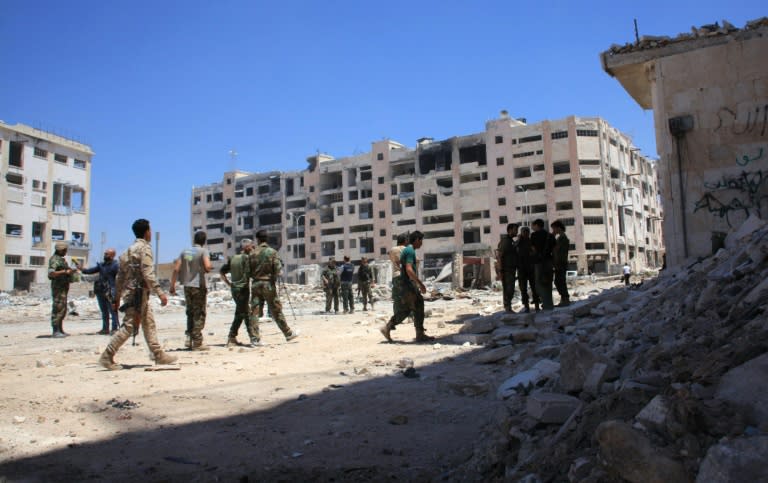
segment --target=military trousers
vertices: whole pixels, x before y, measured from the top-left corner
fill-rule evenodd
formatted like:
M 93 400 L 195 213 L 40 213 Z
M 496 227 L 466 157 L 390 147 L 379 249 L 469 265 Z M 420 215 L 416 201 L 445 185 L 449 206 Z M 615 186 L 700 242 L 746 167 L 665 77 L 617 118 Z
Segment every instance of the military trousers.
M 326 312 L 330 312 L 332 304 L 335 312 L 338 312 L 339 306 L 339 287 L 326 287 L 325 290 L 326 301 L 325 310 Z
M 364 282 L 358 282 L 358 287 L 361 295 L 361 299 L 364 309 L 369 303 L 373 308 L 373 300 L 371 294 L 371 283 L 368 281 Z
M 424 302 L 423 296 L 415 286 L 409 281 L 401 281 L 397 297 L 393 297 L 393 303 L 395 311 L 388 324 L 389 328 L 393 329 L 411 315 L 413 315 L 415 329 L 417 334 L 424 333 L 424 321 L 425 317 Z
M 207 288 L 189 287 L 185 286 L 184 291 L 186 306 L 187 328 L 187 335 L 190 336 L 193 346 L 198 346 L 202 344 L 203 340 L 203 330 L 205 326 L 206 316 L 207 292 Z
M 546 260 L 539 263 L 534 264 L 534 273 L 536 290 L 541 300 L 542 308 L 546 310 L 549 310 L 553 308 L 552 288 L 553 274 L 552 264 L 551 260 Z
M 501 274 L 503 302 L 504 309 L 511 310 L 511 304 L 515 294 L 516 268 L 504 268 Z
M 125 312 L 123 318 L 123 324 L 117 332 L 112 337 L 107 347 L 106 352 L 113 357 L 124 343 L 133 336 L 135 330 L 141 328 L 148 347 L 151 354 L 150 358 L 154 360 L 158 355 L 162 354 L 163 350 L 158 341 L 156 325 L 154 317 L 151 309 L 145 301 L 145 306 L 143 312 L 141 307 L 128 307 Z
M 67 313 L 67 300 L 69 287 L 64 288 L 52 288 L 52 300 L 51 323 L 54 332 L 59 331 L 63 331 L 63 321 Z
M 265 302 L 274 320 L 286 338 L 293 334 L 286 321 L 278 295 L 275 284 L 269 281 L 254 281 L 251 288 L 253 300 L 261 300 Z M 258 323 L 258 306 L 251 304 L 251 314 L 250 318 L 252 329 L 252 337 L 259 341 L 260 339 L 260 333 Z
M 354 303 L 352 287 L 352 282 L 341 282 L 341 295 L 344 312 L 354 312 Z
M 249 288 L 247 287 L 236 288 L 232 288 L 231 292 L 234 301 L 236 305 L 234 319 L 229 332 L 229 338 L 236 338 L 241 324 L 245 323 L 246 329 L 250 337 L 252 338 L 257 336 L 253 329 L 253 325 L 250 318 L 250 295 Z

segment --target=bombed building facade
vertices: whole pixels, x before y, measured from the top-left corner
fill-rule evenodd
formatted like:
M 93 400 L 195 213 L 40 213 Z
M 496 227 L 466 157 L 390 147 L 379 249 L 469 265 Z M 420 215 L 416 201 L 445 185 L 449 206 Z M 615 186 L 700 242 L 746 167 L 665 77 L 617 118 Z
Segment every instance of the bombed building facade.
M 204 230 L 215 263 L 234 253 L 240 239 L 253 237 L 259 228 L 269 231 L 271 245 L 279 247 L 289 281 L 303 281 L 302 271 L 333 258 L 385 260 L 397 234 L 418 230 L 425 234 L 422 267 L 424 278 L 435 276 L 450 262 L 464 266 L 457 283 L 462 286 L 478 279 L 492 280 L 491 259 L 508 222 L 528 225 L 538 217 L 548 223 L 562 219 L 571 243 L 570 268 L 581 273 L 614 271 L 622 264 L 629 261 L 635 270 L 660 266 L 664 249 L 659 222 L 663 217 L 654 162 L 639 153 L 630 138 L 600 118 L 573 117 L 530 124 L 502 113 L 499 118 L 488 121 L 483 132 L 438 141 L 422 137 L 413 149 L 391 140 L 376 141 L 368 153 L 336 159 L 323 153 L 307 158 L 308 167 L 303 171 L 255 173 L 235 171 L 225 173 L 221 182 L 193 188 L 191 200 L 191 231 Z
M 2 260 L 0 267 L 0 290 L 28 290 L 33 283 L 47 282 L 47 263 L 56 241 L 66 241 L 69 245 L 68 255 L 75 261 L 87 263 L 90 250 L 89 219 L 90 180 L 92 151 L 87 145 L 21 124 L 9 125 L 0 121 L 0 162 L 4 179 L 0 187 L 0 217 L 3 227 L 0 245 Z
M 768 214 L 768 65 L 768 18 L 761 18 L 738 29 L 729 23 L 706 25 L 675 37 L 647 36 L 624 46 L 616 45 L 601 55 L 604 70 L 617 79 L 643 109 L 653 109 L 659 158 L 659 177 L 665 210 L 664 225 L 668 263 L 677 265 L 689 258 L 709 255 L 721 246 L 727 233 L 738 227 L 751 215 L 765 218 Z

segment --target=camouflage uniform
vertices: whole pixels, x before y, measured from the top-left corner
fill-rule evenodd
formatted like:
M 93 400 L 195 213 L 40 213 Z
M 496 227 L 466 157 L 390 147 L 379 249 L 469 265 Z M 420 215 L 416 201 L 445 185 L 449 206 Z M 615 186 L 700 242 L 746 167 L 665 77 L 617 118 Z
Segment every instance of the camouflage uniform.
M 339 302 L 339 295 L 340 279 L 337 270 L 328 266 L 322 273 L 322 277 L 325 281 L 324 288 L 326 299 L 325 311 L 330 312 L 332 303 L 335 312 L 338 312 Z
M 257 337 L 257 333 L 255 333 L 250 318 L 249 300 L 250 296 L 250 268 L 248 254 L 243 253 L 230 257 L 220 270 L 222 274 L 231 273 L 231 294 L 236 305 L 234 319 L 230 329 L 228 337 L 231 339 L 236 338 L 240 327 L 244 321 L 248 333 L 251 338 Z
M 207 312 L 207 288 L 194 287 L 184 286 L 184 293 L 186 306 L 187 328 L 187 334 L 190 336 L 193 346 L 198 346 L 202 345 L 203 339 L 203 332 L 205 324 Z
M 51 279 L 52 310 L 51 315 L 51 324 L 54 333 L 59 332 L 63 333 L 63 321 L 67 313 L 67 299 L 71 278 L 69 275 L 63 275 Z M 57 271 L 66 270 L 70 268 L 66 260 L 60 255 L 54 253 L 49 261 L 48 273 L 49 275 Z
M 155 321 L 147 300 L 151 291 L 159 297 L 165 294 L 155 278 L 153 256 L 150 243 L 139 237 L 119 258 L 119 270 L 116 282 L 116 294 L 124 302 L 123 306 L 125 309 L 122 326 L 112 338 L 102 357 L 107 356 L 114 363 L 113 358 L 119 349 L 138 329 L 137 323 L 141 325 L 146 342 L 154 360 L 159 363 L 170 356 L 165 355 L 158 341 Z
M 358 275 L 358 288 L 360 292 L 363 306 L 363 310 L 367 310 L 367 304 L 370 303 L 372 309 L 373 307 L 373 300 L 371 296 L 371 292 L 372 272 L 370 266 L 361 264 L 358 270 L 357 277 Z
M 263 301 L 267 304 L 270 314 L 288 341 L 296 336 L 287 324 L 277 292 L 276 282 L 282 266 L 276 251 L 263 241 L 250 253 L 249 260 L 252 280 L 251 287 L 252 294 L 251 313 L 252 341 L 259 342 L 260 338 L 258 323 L 258 301 Z

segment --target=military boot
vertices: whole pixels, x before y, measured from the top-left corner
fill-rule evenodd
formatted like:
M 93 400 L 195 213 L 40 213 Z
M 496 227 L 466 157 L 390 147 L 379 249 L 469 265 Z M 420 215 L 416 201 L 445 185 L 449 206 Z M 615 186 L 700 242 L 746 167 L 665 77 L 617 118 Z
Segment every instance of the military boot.
M 109 370 L 119 370 L 123 369 L 123 365 L 117 364 L 114 360 L 114 354 L 110 352 L 108 347 L 102 354 L 99 360 L 99 364 L 105 368 Z
M 210 347 L 202 343 L 203 342 L 195 343 L 193 342 L 192 346 L 190 348 L 191 351 L 209 351 Z
M 228 348 L 232 347 L 236 347 L 240 345 L 236 337 L 230 336 L 227 341 L 226 346 Z
M 380 328 L 380 331 L 384 337 L 385 337 L 388 342 L 393 342 L 390 332 L 395 329 L 391 319 L 387 324 Z
M 160 352 L 155 355 L 155 364 L 160 365 L 171 364 L 177 361 L 178 357 L 173 355 L 170 355 L 165 352 Z
M 416 334 L 416 342 L 430 342 L 435 340 L 435 337 L 430 336 L 426 335 L 425 331 L 422 327 L 422 329 L 417 329 Z

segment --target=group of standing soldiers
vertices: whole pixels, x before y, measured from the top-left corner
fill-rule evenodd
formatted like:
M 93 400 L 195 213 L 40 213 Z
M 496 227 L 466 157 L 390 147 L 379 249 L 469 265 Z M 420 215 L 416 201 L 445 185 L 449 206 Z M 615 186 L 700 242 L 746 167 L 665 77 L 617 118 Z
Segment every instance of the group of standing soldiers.
M 354 296 L 352 288 L 354 277 L 354 267 L 348 256 L 344 256 L 341 266 L 337 268 L 335 259 L 330 259 L 321 276 L 322 283 L 326 298 L 325 312 L 330 314 L 332 306 L 335 314 L 339 312 L 339 295 L 341 295 L 344 314 L 354 313 Z M 357 272 L 357 284 L 363 306 L 363 311 L 367 311 L 369 303 L 373 309 L 374 303 L 371 293 L 371 288 L 375 285 L 371 268 L 366 257 L 362 257 Z
M 552 296 L 552 286 L 553 282 L 560 296 L 559 307 L 571 304 L 566 282 L 566 274 L 568 263 L 569 240 L 565 234 L 565 226 L 559 219 L 551 224 L 551 233 L 545 230 L 543 220 L 537 219 L 532 223 L 533 233 L 529 227 L 520 227 L 516 224 L 507 225 L 506 235 L 502 237 L 497 250 L 497 276 L 501 279 L 503 290 L 503 304 L 506 311 L 512 312 L 511 304 L 515 293 L 515 279 L 519 281 L 522 302 L 526 313 L 530 312 L 530 300 L 528 292 L 529 286 L 535 310 L 552 310 L 554 306 Z

